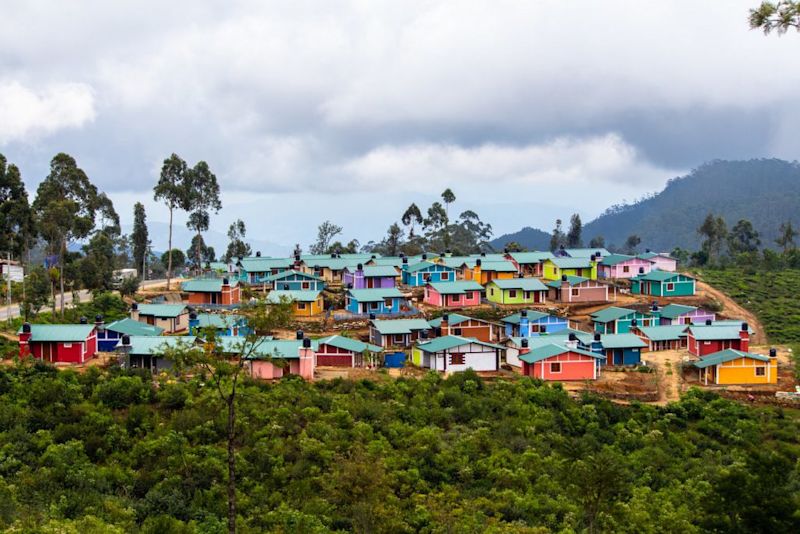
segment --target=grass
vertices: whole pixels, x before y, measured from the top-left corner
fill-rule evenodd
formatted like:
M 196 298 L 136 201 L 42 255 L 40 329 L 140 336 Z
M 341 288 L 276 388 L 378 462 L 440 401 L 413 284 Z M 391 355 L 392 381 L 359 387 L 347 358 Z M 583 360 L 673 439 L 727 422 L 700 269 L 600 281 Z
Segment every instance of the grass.
M 725 293 L 741 305 L 757 315 L 763 326 L 770 341 L 777 343 L 800 343 L 800 300 L 797 293 L 800 288 L 800 269 L 791 269 L 745 273 L 736 269 L 726 270 L 704 270 L 700 273 L 703 280 Z

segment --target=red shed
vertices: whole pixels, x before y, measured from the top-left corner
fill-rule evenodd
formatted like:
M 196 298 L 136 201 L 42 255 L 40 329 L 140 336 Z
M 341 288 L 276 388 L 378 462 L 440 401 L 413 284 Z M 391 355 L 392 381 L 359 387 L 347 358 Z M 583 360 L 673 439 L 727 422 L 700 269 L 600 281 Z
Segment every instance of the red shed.
M 731 349 L 743 352 L 749 352 L 749 340 L 750 334 L 748 324 L 742 322 L 741 327 L 725 325 L 717 325 L 709 324 L 689 327 L 687 334 L 687 347 L 690 353 L 699 356 L 703 356 L 724 350 Z
M 25 323 L 18 333 L 19 337 L 20 357 L 31 355 L 36 358 L 53 363 L 82 363 L 94 357 L 97 350 L 97 336 L 95 326 L 88 324 L 63 324 L 51 325 L 39 324 L 33 325 Z
M 521 341 L 522 345 L 520 352 L 519 359 L 522 363 L 522 373 L 526 376 L 552 381 L 594 380 L 598 377 L 600 361 L 605 359 L 606 356 L 577 348 L 577 341 L 555 342 L 544 342 L 539 344 L 527 338 Z M 530 343 L 534 344 L 533 348 L 526 347 Z

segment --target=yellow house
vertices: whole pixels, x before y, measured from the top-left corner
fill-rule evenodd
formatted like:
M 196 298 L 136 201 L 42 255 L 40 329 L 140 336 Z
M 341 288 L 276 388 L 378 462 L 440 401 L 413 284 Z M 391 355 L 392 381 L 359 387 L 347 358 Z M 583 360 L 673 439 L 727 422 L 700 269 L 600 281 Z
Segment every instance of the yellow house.
M 588 278 L 592 280 L 597 280 L 597 266 L 598 262 L 590 258 L 557 257 L 544 260 L 542 264 L 542 277 L 547 280 L 561 280 L 563 275 Z
M 292 302 L 295 316 L 310 317 L 324 312 L 324 304 L 321 290 L 273 290 L 267 295 L 266 303 L 278 303 L 287 300 Z
M 474 260 L 474 266 L 470 267 L 469 263 L 464 263 L 461 268 L 463 280 L 473 280 L 484 286 L 492 280 L 499 279 L 513 279 L 517 273 L 517 269 L 511 261 L 483 261 L 479 258 Z
M 732 349 L 726 349 L 704 356 L 693 364 L 698 370 L 698 378 L 704 384 L 726 385 L 745 384 L 776 384 L 778 376 L 777 359 L 774 349 L 770 349 L 770 356 L 766 356 Z

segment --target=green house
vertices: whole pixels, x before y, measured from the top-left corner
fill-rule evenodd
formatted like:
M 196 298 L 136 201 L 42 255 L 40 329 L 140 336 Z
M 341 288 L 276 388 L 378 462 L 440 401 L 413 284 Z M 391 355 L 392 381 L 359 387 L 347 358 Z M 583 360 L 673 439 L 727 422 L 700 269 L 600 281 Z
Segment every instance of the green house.
M 694 278 L 682 273 L 657 270 L 648 273 L 639 275 L 631 279 L 631 293 L 637 295 L 645 295 L 657 297 L 672 297 L 691 296 L 695 295 L 696 287 L 696 282 Z
M 489 301 L 501 304 L 537 304 L 545 302 L 548 289 L 541 281 L 535 278 L 514 278 L 510 279 L 495 279 L 489 282 L 486 287 L 486 297 Z
M 658 324 L 658 318 L 648 315 L 636 310 L 612 306 L 598 311 L 591 314 L 590 317 L 593 323 L 595 332 L 603 334 L 612 334 L 629 333 L 634 320 L 635 320 L 638 327 L 645 326 L 654 326 Z

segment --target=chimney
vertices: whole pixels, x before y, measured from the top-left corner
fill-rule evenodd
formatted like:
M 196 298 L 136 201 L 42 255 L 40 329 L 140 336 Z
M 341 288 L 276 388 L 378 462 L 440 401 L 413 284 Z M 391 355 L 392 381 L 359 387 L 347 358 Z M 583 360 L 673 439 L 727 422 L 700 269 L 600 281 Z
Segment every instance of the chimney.
M 103 331 L 104 329 L 104 319 L 102 314 L 97 314 L 95 317 L 95 327 L 98 332 Z
M 450 249 L 446 249 L 445 252 L 445 256 L 447 257 L 451 257 L 452 255 L 452 251 Z
M 480 255 L 482 257 L 486 257 L 486 253 L 485 252 L 481 252 Z
M 519 328 L 519 332 L 520 336 L 526 338 L 531 336 L 530 327 L 527 310 L 522 310 L 520 313 Z
M 406 257 L 402 257 L 402 268 L 403 270 L 407 270 L 408 268 L 408 258 Z
M 602 258 L 602 254 L 599 250 L 595 252 L 595 256 L 598 258 Z
M 743 352 L 749 352 L 749 327 L 747 322 L 742 322 L 741 329 L 739 333 L 740 342 L 740 346 L 739 350 Z
M 424 261 L 428 259 L 428 258 L 427 254 L 422 254 L 421 257 L 422 260 Z
M 130 318 L 134 320 L 138 320 L 139 316 L 138 303 L 134 302 L 131 305 L 130 314 Z
M 358 265 L 357 263 L 357 271 L 362 271 L 363 269 L 363 264 L 359 263 Z
M 309 380 L 313 379 L 315 364 L 315 354 L 311 346 L 311 339 L 307 338 L 302 338 L 302 345 L 298 348 L 299 364 L 298 374 L 305 379 Z
M 769 357 L 772 358 L 777 358 L 777 349 L 775 348 L 770 348 L 769 351 Z
M 420 331 L 420 338 L 423 339 L 428 339 L 429 335 L 429 331 L 426 329 Z
M 259 251 L 256 252 L 256 257 L 261 257 L 261 252 Z
M 603 355 L 603 347 L 601 339 L 601 334 L 595 332 L 590 348 L 592 352 Z
M 222 286 L 225 287 L 226 287 L 230 286 L 230 282 L 228 278 L 226 277 L 227 278 L 223 278 L 222 282 Z
M 571 349 L 577 349 L 578 343 L 578 339 L 575 333 L 570 333 L 568 339 L 565 343 L 566 346 Z
M 711 326 L 713 323 L 714 322 L 710 319 L 706 319 L 705 321 L 705 325 L 707 326 Z
M 475 262 L 476 267 L 481 267 L 482 262 L 480 258 L 477 258 Z
M 519 351 L 520 356 L 521 355 L 526 354 L 530 352 L 529 344 L 529 340 L 527 338 L 523 338 L 520 343 L 521 347 Z
M 597 257 L 595 254 L 592 254 L 590 257 L 590 262 L 594 263 L 596 261 Z
M 19 354 L 22 359 L 30 354 L 30 350 L 29 343 L 32 335 L 31 328 L 31 323 L 25 322 L 22 326 L 21 331 L 19 334 Z
M 376 255 L 372 254 L 370 258 L 371 260 L 375 260 L 376 259 Z
M 304 338 L 304 332 L 301 330 L 297 330 L 296 333 L 296 340 L 303 340 Z
M 88 320 L 87 317 L 83 316 L 81 316 L 79 320 L 79 324 L 84 325 L 88 324 Z
M 650 253 L 651 251 L 651 249 L 647 248 L 645 250 L 646 253 Z

